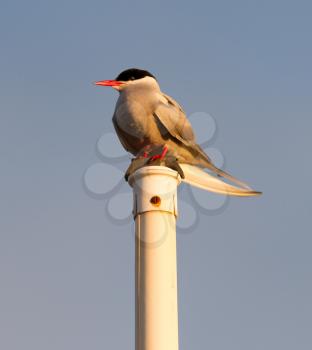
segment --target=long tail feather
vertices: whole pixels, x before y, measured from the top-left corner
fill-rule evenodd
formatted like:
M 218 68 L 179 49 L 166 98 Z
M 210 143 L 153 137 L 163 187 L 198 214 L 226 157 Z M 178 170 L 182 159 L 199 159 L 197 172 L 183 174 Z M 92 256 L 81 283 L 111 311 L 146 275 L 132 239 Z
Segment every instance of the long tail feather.
M 247 190 L 252 190 L 249 185 L 226 172 L 220 169 L 211 163 L 207 163 L 206 166 L 208 169 L 212 171 L 219 176 L 220 176 L 230 181 L 238 186 L 243 188 Z
M 225 178 L 240 187 L 244 188 L 248 190 L 252 190 L 246 183 L 238 179 L 224 171 L 220 169 L 214 165 L 210 158 L 200 146 L 196 144 L 194 147 L 198 153 L 200 160 L 200 164 L 206 168 L 212 171 L 219 176 L 221 176 Z
M 227 195 L 236 196 L 256 196 L 261 194 L 261 192 L 255 191 L 249 188 L 242 188 L 235 186 L 229 184 L 216 177 L 215 177 L 204 171 L 199 167 L 187 164 L 179 164 L 182 169 L 185 177 L 182 181 L 202 189 L 216 193 Z

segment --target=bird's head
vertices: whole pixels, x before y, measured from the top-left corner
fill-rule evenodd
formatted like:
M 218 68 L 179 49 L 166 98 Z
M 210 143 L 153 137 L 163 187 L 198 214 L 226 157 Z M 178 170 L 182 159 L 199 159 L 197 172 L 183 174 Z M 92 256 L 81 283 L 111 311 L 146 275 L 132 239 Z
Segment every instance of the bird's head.
M 156 79 L 151 73 L 146 70 L 139 69 L 135 68 L 131 68 L 126 70 L 125 70 L 118 75 L 114 80 L 105 80 L 96 82 L 95 84 L 101 86 L 109 86 L 120 92 L 128 87 L 137 85 L 137 86 L 145 84 L 150 85 L 157 83 Z

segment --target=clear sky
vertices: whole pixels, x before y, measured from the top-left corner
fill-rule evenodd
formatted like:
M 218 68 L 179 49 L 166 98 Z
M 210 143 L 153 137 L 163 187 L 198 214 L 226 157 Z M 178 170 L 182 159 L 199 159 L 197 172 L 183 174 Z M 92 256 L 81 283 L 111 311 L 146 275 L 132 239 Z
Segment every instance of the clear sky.
M 312 120 L 311 64 L 312 60 L 311 33 L 311 3 L 307 1 L 156 1 L 152 2 L 120 1 L 11 1 L 1 1 L 0 20 L 0 64 L 1 68 L 0 105 L 0 347 L 7 350 L 134 349 L 134 244 L 132 223 L 121 225 L 109 219 L 106 212 L 107 197 L 101 200 L 90 197 L 84 189 L 82 177 L 89 166 L 100 161 L 95 148 L 96 142 L 103 133 L 112 131 L 111 118 L 117 95 L 115 91 L 93 86 L 92 81 L 114 78 L 122 69 L 134 66 L 147 69 L 157 76 L 163 90 L 178 100 L 188 113 L 205 112 L 214 116 L 218 131 L 213 144 L 224 155 L 227 170 L 265 193 L 260 199 L 231 199 L 223 210 L 212 215 L 201 213 L 199 222 L 189 234 L 178 233 L 180 349 L 249 350 L 310 350 L 312 346 L 311 178 Z

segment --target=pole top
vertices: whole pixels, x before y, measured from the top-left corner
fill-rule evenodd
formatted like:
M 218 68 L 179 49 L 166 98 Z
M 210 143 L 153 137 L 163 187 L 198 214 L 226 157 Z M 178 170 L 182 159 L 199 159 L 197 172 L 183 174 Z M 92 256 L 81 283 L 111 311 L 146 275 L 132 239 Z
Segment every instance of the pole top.
M 177 187 L 181 182 L 181 178 L 177 171 L 163 166 L 145 166 L 135 171 L 130 177 L 128 181 L 133 190 L 134 195 L 133 212 L 134 218 L 139 214 L 154 211 L 166 212 L 177 216 Z
M 178 186 L 181 182 L 181 178 L 177 171 L 174 170 L 170 168 L 163 166 L 145 166 L 137 170 L 132 174 L 130 176 L 128 180 L 129 183 L 131 187 L 133 187 L 135 182 L 139 179 L 145 176 L 159 175 L 168 176 L 173 178 L 176 179 Z

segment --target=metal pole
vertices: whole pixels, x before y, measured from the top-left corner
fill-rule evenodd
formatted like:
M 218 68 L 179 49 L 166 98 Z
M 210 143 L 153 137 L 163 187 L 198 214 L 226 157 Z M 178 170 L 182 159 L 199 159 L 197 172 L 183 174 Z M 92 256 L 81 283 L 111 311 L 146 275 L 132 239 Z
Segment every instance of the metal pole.
M 136 251 L 135 258 L 135 281 L 136 345 L 136 350 L 178 350 L 178 318 L 177 295 L 177 274 L 176 241 L 177 193 L 177 187 L 180 182 L 180 178 L 177 172 L 162 166 L 147 166 L 136 171 L 129 179 L 129 183 L 133 187 L 134 201 L 133 213 L 135 220 L 136 240 L 135 247 Z

